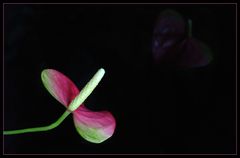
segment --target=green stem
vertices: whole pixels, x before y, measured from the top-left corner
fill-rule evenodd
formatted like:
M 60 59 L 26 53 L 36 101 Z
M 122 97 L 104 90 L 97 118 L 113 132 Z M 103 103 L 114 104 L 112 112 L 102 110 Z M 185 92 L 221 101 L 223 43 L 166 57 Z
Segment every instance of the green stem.
M 189 27 L 188 33 L 188 37 L 192 37 L 192 20 L 190 18 L 188 21 L 188 29 Z
M 6 135 L 22 134 L 23 133 L 38 132 L 51 130 L 55 128 L 60 125 L 67 116 L 71 113 L 70 111 L 66 110 L 60 118 L 55 122 L 47 126 L 40 127 L 30 128 L 23 129 L 17 130 L 3 131 L 3 134 Z

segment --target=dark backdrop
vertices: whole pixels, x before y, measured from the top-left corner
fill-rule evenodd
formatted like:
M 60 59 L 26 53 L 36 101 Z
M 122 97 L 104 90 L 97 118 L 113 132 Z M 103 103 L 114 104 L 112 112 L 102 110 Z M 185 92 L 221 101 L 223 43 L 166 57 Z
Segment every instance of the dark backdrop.
M 4 153 L 11 153 L 136 153 L 158 153 L 162 154 L 185 153 L 235 153 L 235 147 L 235 68 L 236 44 L 235 37 L 236 24 L 235 5 L 182 5 L 166 5 L 160 4 L 150 5 L 119 5 L 89 5 L 85 4 L 73 5 L 44 5 L 4 4 L 4 11 L 4 129 L 9 130 L 48 125 L 57 119 L 64 112 L 65 108 L 49 94 L 42 84 L 40 76 L 42 69 L 52 68 L 64 73 L 75 82 L 75 84 L 81 89 L 101 66 L 106 70 L 105 76 L 97 88 L 85 103 L 88 108 L 94 110 L 107 110 L 113 113 L 117 122 L 116 131 L 110 139 L 101 144 L 93 144 L 84 140 L 76 131 L 71 117 L 67 118 L 58 128 L 48 132 L 36 133 L 8 136 L 4 136 Z M 206 43 L 213 51 L 213 62 L 206 67 L 186 70 L 162 69 L 154 66 L 151 54 L 151 42 L 155 19 L 163 9 L 173 9 L 179 12 L 186 18 L 191 18 L 193 22 L 193 36 Z

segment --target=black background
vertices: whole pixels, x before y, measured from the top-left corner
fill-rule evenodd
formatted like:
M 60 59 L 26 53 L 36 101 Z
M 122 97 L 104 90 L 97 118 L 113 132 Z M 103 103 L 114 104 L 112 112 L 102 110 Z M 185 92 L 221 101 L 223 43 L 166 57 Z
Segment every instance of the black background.
M 5 4 L 4 11 L 4 129 L 9 130 L 48 125 L 58 118 L 64 112 L 65 108 L 49 94 L 42 84 L 40 76 L 42 70 L 48 68 L 56 69 L 71 78 L 78 87 L 82 88 L 98 69 L 102 67 L 107 71 L 100 84 L 85 102 L 86 106 L 93 111 L 108 110 L 115 116 L 117 123 L 116 131 L 110 139 L 101 144 L 93 144 L 84 140 L 76 131 L 70 116 L 58 127 L 51 131 L 40 133 L 4 136 L 4 153 L 31 153 L 35 154 L 48 153 L 60 154 L 79 153 L 156 153 L 160 154 L 189 153 L 200 153 L 227 154 L 235 152 L 235 85 L 236 81 L 235 70 L 236 42 L 235 37 L 236 31 L 236 18 L 235 5 L 231 4 L 194 5 L 134 4 L 104 4 L 93 5 L 87 4 L 63 5 L 57 4 L 53 5 Z M 185 18 L 191 18 L 193 22 L 193 36 L 204 42 L 213 50 L 213 62 L 206 67 L 186 70 L 163 69 L 155 66 L 151 56 L 151 42 L 155 19 L 163 9 L 173 9 L 179 12 Z

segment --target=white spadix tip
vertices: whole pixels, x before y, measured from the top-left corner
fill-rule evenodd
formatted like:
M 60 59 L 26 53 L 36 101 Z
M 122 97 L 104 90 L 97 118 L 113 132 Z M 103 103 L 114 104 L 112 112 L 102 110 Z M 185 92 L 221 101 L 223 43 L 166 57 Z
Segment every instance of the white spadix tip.
M 100 79 L 98 80 L 100 81 L 101 80 L 105 73 L 105 70 L 102 68 L 100 68 L 94 76 L 95 76 Z M 94 77 L 93 76 L 93 78 L 94 78 Z
M 85 86 L 81 91 L 70 104 L 68 109 L 71 111 L 73 111 L 77 109 L 85 100 L 92 92 L 96 87 L 103 77 L 105 73 L 105 70 L 102 68 L 100 68 L 97 72 L 92 78 Z

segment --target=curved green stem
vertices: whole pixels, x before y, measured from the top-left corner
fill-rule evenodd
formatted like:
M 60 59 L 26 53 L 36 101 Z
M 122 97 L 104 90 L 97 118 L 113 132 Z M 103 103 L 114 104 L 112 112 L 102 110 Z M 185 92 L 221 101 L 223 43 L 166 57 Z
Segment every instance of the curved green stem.
M 16 130 L 4 131 L 3 132 L 4 135 L 9 135 L 20 134 L 34 132 L 38 132 L 51 130 L 55 128 L 60 125 L 63 121 L 71 112 L 67 110 L 66 110 L 60 118 L 55 122 L 47 126 L 40 127 L 30 128 Z
M 192 20 L 190 19 L 188 19 L 188 30 L 189 28 L 188 33 L 188 37 L 192 37 Z

